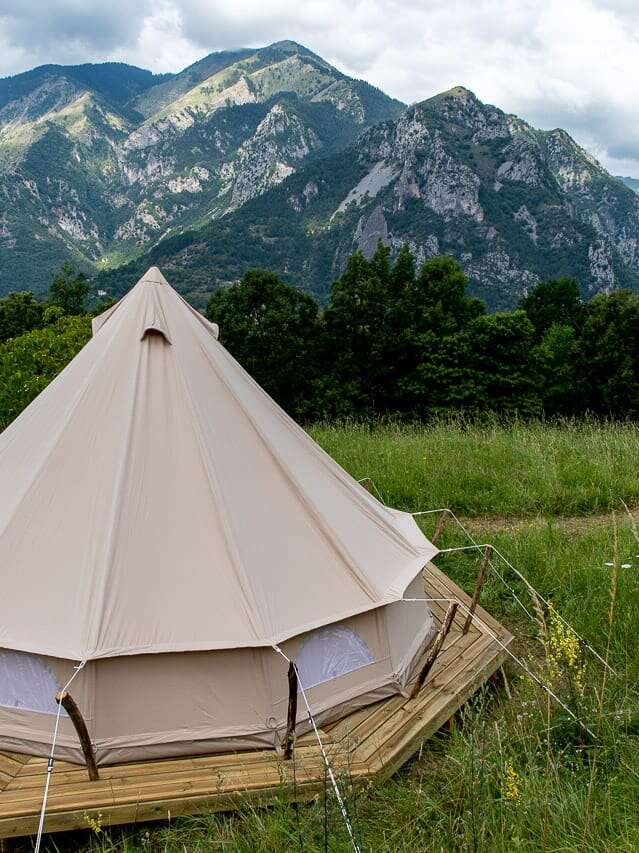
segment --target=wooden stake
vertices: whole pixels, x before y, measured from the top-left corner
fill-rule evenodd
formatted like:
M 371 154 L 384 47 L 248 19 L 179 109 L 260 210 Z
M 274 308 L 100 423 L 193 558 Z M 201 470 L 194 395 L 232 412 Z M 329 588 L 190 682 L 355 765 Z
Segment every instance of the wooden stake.
M 297 670 L 292 660 L 289 665 L 288 674 L 289 692 L 286 735 L 282 745 L 285 759 L 290 759 L 292 755 L 294 743 L 297 712 L 298 686 Z
M 447 610 L 442 624 L 439 631 L 430 647 L 426 660 L 417 678 L 410 695 L 410 699 L 415 698 L 420 691 L 440 651 L 445 639 L 451 628 L 458 606 L 458 602 L 451 602 Z
M 463 636 L 467 634 L 470 628 L 483 584 L 485 579 L 486 572 L 492 553 L 492 546 L 488 545 L 485 550 L 475 584 L 475 586 L 469 610 L 462 632 Z
M 499 670 L 501 674 L 505 691 L 507 696 L 509 700 L 512 700 L 512 696 L 509 685 L 507 677 L 505 670 L 502 665 Z
M 56 694 L 56 702 L 62 705 L 70 718 L 76 730 L 84 756 L 90 781 L 99 781 L 99 776 L 93 748 L 85 722 L 77 705 L 69 693 L 67 691 Z
M 443 532 L 449 518 L 449 514 L 448 510 L 444 510 L 439 516 L 435 530 L 431 538 L 431 542 L 436 545 Z

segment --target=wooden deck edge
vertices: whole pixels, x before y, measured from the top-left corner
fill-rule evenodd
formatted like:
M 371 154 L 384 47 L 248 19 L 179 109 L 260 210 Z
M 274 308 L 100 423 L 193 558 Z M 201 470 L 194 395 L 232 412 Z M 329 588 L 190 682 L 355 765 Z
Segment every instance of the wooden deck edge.
M 0 752 L 0 793 L 17 777 L 28 761 L 28 757 L 21 754 L 6 752 Z
M 452 594 L 452 598 L 457 598 L 463 605 L 469 606 L 471 602 L 471 597 L 466 591 L 453 581 L 431 561 L 426 566 L 422 571 L 422 576 L 426 584 L 431 583 L 437 588 L 443 589 Z M 509 631 L 478 603 L 476 610 L 476 614 L 486 626 L 506 642 L 513 639 Z M 466 613 L 460 613 L 457 620 L 461 625 L 466 620 Z M 484 628 L 478 627 L 482 633 L 486 633 Z
M 46 834 L 89 828 L 91 820 L 102 826 L 112 826 L 170 819 L 184 816 L 235 810 L 247 806 L 272 805 L 278 798 L 288 802 L 307 802 L 323 791 L 323 779 L 298 784 L 295 795 L 292 785 L 283 784 L 276 789 L 272 787 L 221 794 L 213 793 L 191 797 L 178 795 L 174 798 L 167 798 L 155 801 L 97 806 L 47 813 L 45 828 Z M 39 815 L 30 815 L 25 817 L 0 819 L 0 839 L 32 835 L 37 831 Z

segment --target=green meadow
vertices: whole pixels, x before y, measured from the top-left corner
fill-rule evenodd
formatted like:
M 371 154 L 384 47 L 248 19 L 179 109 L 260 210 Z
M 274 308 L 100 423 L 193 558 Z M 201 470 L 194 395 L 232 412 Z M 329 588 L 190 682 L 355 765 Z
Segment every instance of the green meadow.
M 340 780 L 361 850 L 368 853 L 434 851 L 631 851 L 639 850 L 639 540 L 632 511 L 639 505 L 639 429 L 632 425 L 595 422 L 470 424 L 457 420 L 436 422 L 429 426 L 320 424 L 309 429 L 314 438 L 356 478 L 370 477 L 385 502 L 412 511 L 451 507 L 478 543 L 490 542 L 522 572 L 550 605 L 537 598 L 505 563 L 496 561 L 505 583 L 491 573 L 482 592 L 482 603 L 516 635 L 515 654 L 543 680 L 577 719 L 537 687 L 513 661 L 507 668 L 510 697 L 503 685 L 485 687 L 459 713 L 454 729 L 426 741 L 417 755 L 387 782 L 352 788 L 347 777 Z M 317 801 L 295 809 L 284 801 L 269 809 L 246 808 L 234 814 L 205 816 L 131 828 L 100 828 L 47 839 L 48 851 L 148 851 L 184 853 L 195 851 L 343 853 L 352 849 L 330 787 Z M 477 570 L 478 555 L 472 551 L 441 554 L 437 564 L 470 592 Z M 559 613 L 609 662 L 609 671 L 583 648 L 558 618 Z M 450 522 L 439 545 L 444 548 L 467 544 L 463 531 Z M 436 515 L 419 517 L 426 533 L 433 530 Z
M 308 429 L 313 438 L 357 479 L 371 477 L 386 503 L 410 511 L 447 507 L 464 516 L 572 516 L 606 512 L 621 501 L 639 502 L 639 426 L 631 423 L 610 423 L 593 420 L 568 420 L 549 423 L 516 421 L 504 426 L 496 419 L 487 419 L 479 424 L 453 419 L 436 421 L 430 426 L 409 426 L 391 422 L 379 425 L 352 424 L 342 425 L 320 424 Z

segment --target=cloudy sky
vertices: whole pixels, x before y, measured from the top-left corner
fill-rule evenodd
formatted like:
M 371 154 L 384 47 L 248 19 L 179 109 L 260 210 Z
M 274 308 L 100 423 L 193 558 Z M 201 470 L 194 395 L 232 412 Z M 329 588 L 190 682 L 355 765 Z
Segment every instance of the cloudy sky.
M 156 71 L 177 71 L 209 52 L 241 46 L 261 46 L 286 37 L 299 41 L 350 75 L 363 78 L 405 102 L 420 100 L 459 83 L 469 87 L 481 98 L 544 128 L 564 127 L 614 173 L 639 176 L 639 102 L 636 82 L 639 70 L 639 18 L 636 0 L 223 0 L 0 0 L 0 75 L 13 74 L 47 62 L 68 63 L 113 59 L 126 61 Z

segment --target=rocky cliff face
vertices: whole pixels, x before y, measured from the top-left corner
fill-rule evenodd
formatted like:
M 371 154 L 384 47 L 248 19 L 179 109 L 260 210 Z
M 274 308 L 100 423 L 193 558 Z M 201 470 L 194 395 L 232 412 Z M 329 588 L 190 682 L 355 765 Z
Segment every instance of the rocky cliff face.
M 584 295 L 639 282 L 639 196 L 609 174 L 562 130 L 538 131 L 520 119 L 482 102 L 462 86 L 407 108 L 364 83 L 350 79 L 298 44 L 283 42 L 264 49 L 212 54 L 179 74 L 160 77 L 125 66 L 46 67 L 0 82 L 0 290 L 46 287 L 53 269 L 67 257 L 99 273 L 100 287 L 117 295 L 146 263 L 163 263 L 192 298 L 203 303 L 213 287 L 237 279 L 248 267 L 261 264 L 322 297 L 354 249 L 371 255 L 380 240 L 396 251 L 406 241 L 419 261 L 443 251 L 453 254 L 467 271 L 472 289 L 494 307 L 511 306 L 539 279 L 568 275 L 579 279 Z
M 346 152 L 308 164 L 267 193 L 210 228 L 199 230 L 179 241 L 160 243 L 153 251 L 153 261 L 173 268 L 184 289 L 194 295 L 240 276 L 248 265 L 260 264 L 277 270 L 291 281 L 322 296 L 342 268 L 348 255 L 357 249 L 371 255 L 380 240 L 396 251 L 406 241 L 419 262 L 441 252 L 455 255 L 468 274 L 472 290 L 486 299 L 490 307 L 512 307 L 537 280 L 566 275 L 578 278 L 585 296 L 617 286 L 635 286 L 639 279 L 639 196 L 609 174 L 562 130 L 538 131 L 518 118 L 479 101 L 471 92 L 460 87 L 408 108 L 397 119 L 384 121 L 362 133 Z M 104 279 L 105 285 L 120 289 L 134 268 Z M 234 258 L 222 247 L 235 246 Z M 207 285 L 199 270 L 207 269 Z
M 419 258 L 443 251 L 453 253 L 463 264 L 476 290 L 494 304 L 512 304 L 533 282 L 547 276 L 574 275 L 581 281 L 585 294 L 637 281 L 639 274 L 639 200 L 563 131 L 538 131 L 519 119 L 480 102 L 472 93 L 459 87 L 408 109 L 397 121 L 384 123 L 363 135 L 353 153 L 360 164 L 370 170 L 360 184 L 383 171 L 387 179 L 372 192 L 356 194 L 341 212 L 342 226 L 348 228 L 349 218 L 357 215 L 352 244 L 370 253 L 372 231 L 396 249 L 406 240 Z
M 345 147 L 358 133 L 378 120 L 399 114 L 401 105 L 364 83 L 347 78 L 312 53 L 289 41 L 256 51 L 247 50 L 212 55 L 178 75 L 158 77 L 126 66 L 45 67 L 0 82 L 0 292 L 22 287 L 44 289 L 55 266 L 67 257 L 88 268 L 107 268 L 136 255 L 165 236 L 224 215 L 283 181 L 309 160 Z

